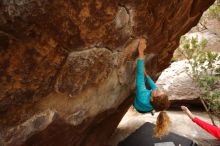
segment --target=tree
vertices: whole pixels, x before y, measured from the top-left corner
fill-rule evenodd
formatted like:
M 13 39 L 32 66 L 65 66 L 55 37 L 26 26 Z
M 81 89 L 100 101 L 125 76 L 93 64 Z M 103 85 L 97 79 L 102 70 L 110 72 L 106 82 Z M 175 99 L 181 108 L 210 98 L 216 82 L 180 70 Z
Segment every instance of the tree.
M 211 119 L 213 124 L 215 125 L 215 123 L 212 117 L 212 113 L 213 114 L 217 116 L 220 117 L 220 90 L 217 86 L 220 82 L 220 65 L 217 63 L 220 63 L 220 56 L 216 53 L 205 49 L 206 46 L 208 42 L 205 38 L 200 41 L 198 41 L 198 37 L 186 38 L 188 37 L 184 36 L 181 39 L 179 48 L 177 50 L 188 62 L 190 66 L 190 67 L 186 68 L 186 70 L 188 74 L 196 84 L 198 88 L 200 91 L 200 99 L 202 103 L 209 115 Z

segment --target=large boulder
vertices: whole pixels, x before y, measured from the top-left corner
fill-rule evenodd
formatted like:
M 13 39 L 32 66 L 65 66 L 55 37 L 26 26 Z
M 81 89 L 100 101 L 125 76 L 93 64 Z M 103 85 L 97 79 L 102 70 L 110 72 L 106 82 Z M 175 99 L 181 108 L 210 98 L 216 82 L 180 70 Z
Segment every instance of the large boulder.
M 172 55 L 178 45 L 180 37 L 197 24 L 203 12 L 215 1 L 213 0 L 129 0 L 54 0 L 1 0 L 0 5 L 0 145 L 8 145 L 12 146 L 21 145 L 54 145 L 61 146 L 65 145 L 84 146 L 92 145 L 99 146 L 104 145 L 131 104 L 134 96 L 135 64 L 135 59 L 137 55 L 136 48 L 138 44 L 137 37 L 144 36 L 148 41 L 146 64 L 155 80 L 160 74 L 162 70 L 169 66 Z
M 190 72 L 187 72 L 186 67 L 190 68 L 190 65 L 187 60 L 183 60 L 175 62 L 174 62 L 168 67 L 170 68 L 165 69 L 160 76 L 157 81 L 157 84 L 160 89 L 164 91 L 169 95 L 169 99 L 171 102 L 171 106 L 174 107 L 178 107 L 181 105 L 187 104 L 188 105 L 198 106 L 202 106 L 201 102 L 199 98 L 200 96 L 200 92 L 198 87 L 191 77 L 191 76 Z

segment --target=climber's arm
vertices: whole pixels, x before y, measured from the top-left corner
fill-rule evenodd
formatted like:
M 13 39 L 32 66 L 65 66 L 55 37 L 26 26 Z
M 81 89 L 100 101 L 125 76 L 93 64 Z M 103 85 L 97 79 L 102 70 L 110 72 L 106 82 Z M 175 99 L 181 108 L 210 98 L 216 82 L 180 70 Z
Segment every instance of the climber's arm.
M 140 58 L 138 58 L 137 62 L 137 66 L 136 70 L 137 68 L 136 73 L 136 86 L 138 91 L 146 90 L 145 82 L 144 75 L 144 59 Z
M 145 84 L 144 73 L 144 51 L 146 47 L 146 43 L 145 45 L 146 41 L 144 39 L 140 39 L 139 41 L 138 52 L 139 53 L 137 62 L 136 71 L 136 87 L 138 91 L 138 92 L 144 90 L 146 90 Z
M 151 78 L 151 77 L 147 75 L 146 77 L 146 81 L 151 88 L 153 90 L 157 90 L 157 87 L 155 83 Z
M 145 78 L 146 76 L 145 80 L 148 84 L 152 90 L 156 90 L 157 88 L 156 84 L 155 83 L 147 73 L 146 68 L 144 68 Z

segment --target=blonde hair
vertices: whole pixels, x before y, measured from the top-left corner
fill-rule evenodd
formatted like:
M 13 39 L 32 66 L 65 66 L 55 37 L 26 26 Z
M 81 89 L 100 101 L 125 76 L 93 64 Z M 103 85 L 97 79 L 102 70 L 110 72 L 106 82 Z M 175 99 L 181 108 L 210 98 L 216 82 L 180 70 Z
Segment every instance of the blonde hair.
M 161 111 L 158 116 L 157 119 L 156 123 L 156 127 L 154 129 L 154 137 L 158 138 L 162 138 L 164 136 L 168 135 L 169 131 L 169 129 L 171 122 L 169 117 L 165 111 Z

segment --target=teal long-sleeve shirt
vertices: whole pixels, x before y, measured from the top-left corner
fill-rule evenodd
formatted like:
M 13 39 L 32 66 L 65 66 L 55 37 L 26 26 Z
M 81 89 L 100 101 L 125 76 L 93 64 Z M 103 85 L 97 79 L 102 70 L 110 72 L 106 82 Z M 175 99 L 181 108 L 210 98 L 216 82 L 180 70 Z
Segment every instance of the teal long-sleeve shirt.
M 146 77 L 146 81 L 149 85 L 151 88 L 151 90 L 148 90 L 145 85 L 144 65 L 144 61 L 143 59 L 139 59 L 137 60 L 136 77 L 136 96 L 134 102 L 134 106 L 138 111 L 143 112 L 147 112 L 152 111 L 153 108 L 150 102 L 150 99 L 152 90 L 156 90 L 157 88 L 157 87 L 152 79 L 148 76 Z

